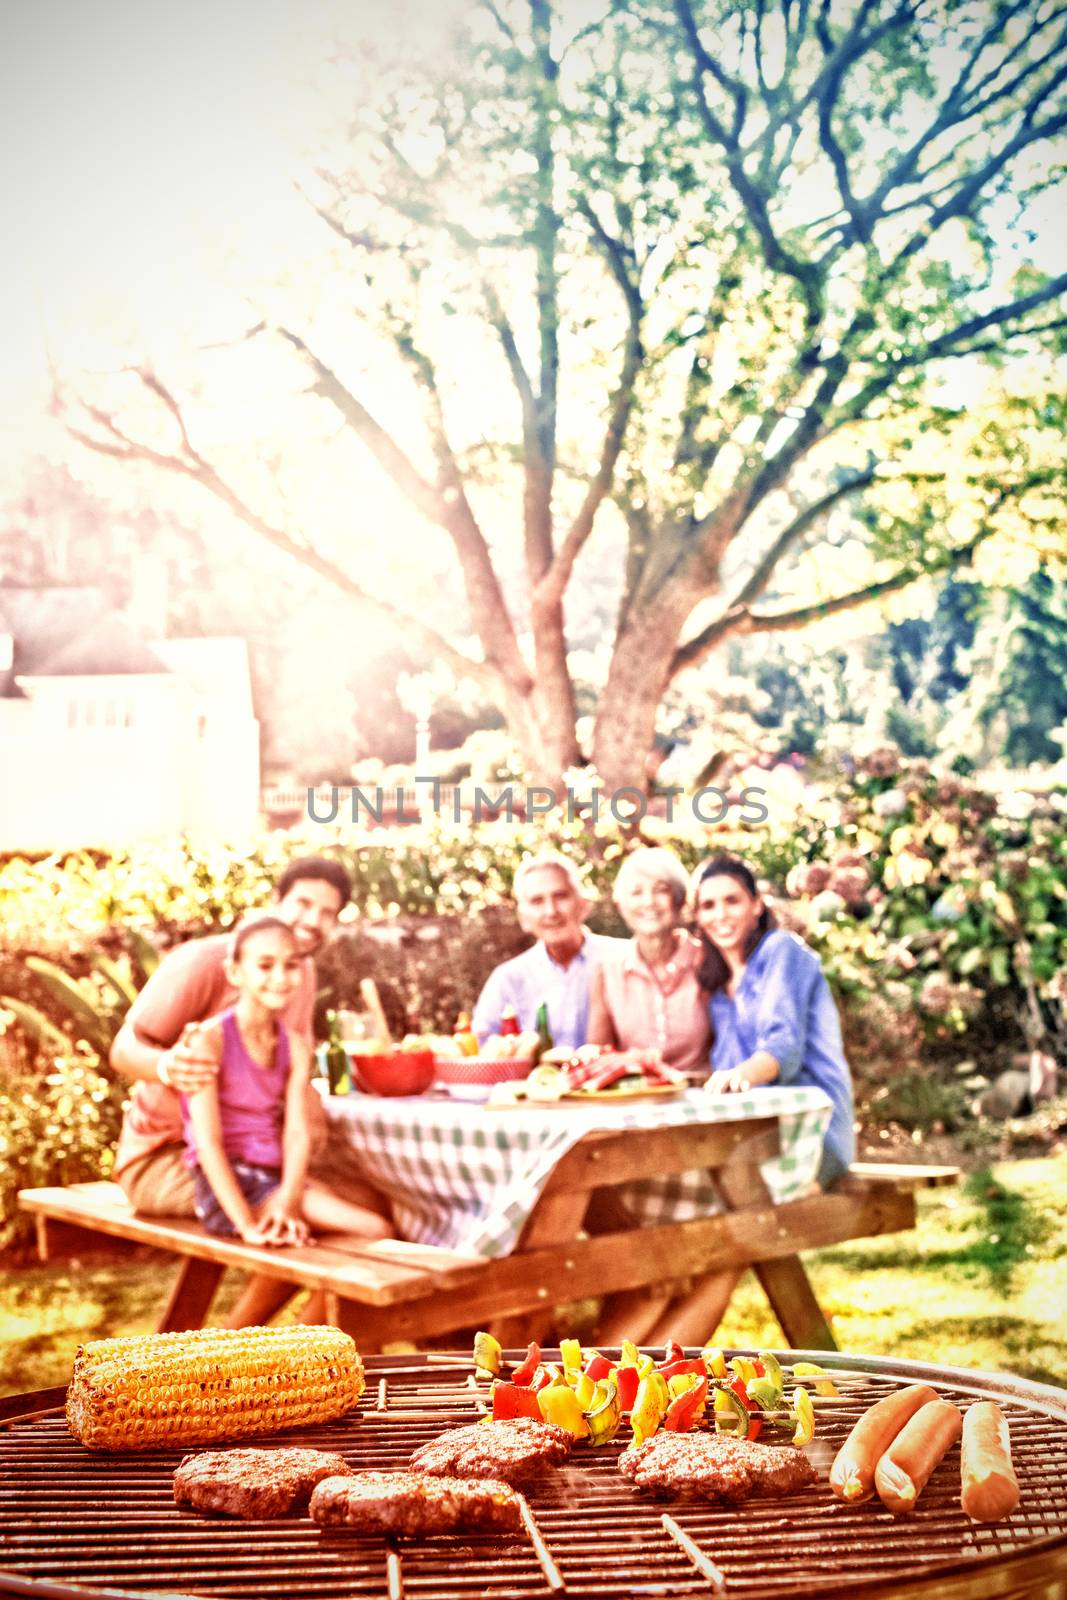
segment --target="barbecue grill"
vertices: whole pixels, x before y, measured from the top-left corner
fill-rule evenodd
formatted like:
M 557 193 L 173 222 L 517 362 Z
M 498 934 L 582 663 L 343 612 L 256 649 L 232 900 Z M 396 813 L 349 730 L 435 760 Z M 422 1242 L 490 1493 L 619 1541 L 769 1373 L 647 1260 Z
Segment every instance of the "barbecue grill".
M 962 1370 L 796 1350 L 782 1360 L 815 1360 L 834 1373 L 839 1399 L 814 1397 L 818 1432 L 808 1451 L 821 1473 L 819 1486 L 787 1499 L 752 1501 L 733 1511 L 690 1500 L 654 1500 L 638 1495 L 616 1469 L 627 1435 L 596 1451 L 578 1446 L 570 1462 L 526 1487 L 529 1516 L 524 1533 L 391 1541 L 316 1529 L 307 1516 L 253 1524 L 177 1511 L 170 1479 L 183 1451 L 115 1457 L 90 1454 L 69 1436 L 62 1413 L 62 1389 L 0 1401 L 0 1593 L 64 1600 L 130 1600 L 134 1597 L 217 1597 L 221 1600 L 481 1600 L 627 1600 L 631 1597 L 853 1596 L 860 1600 L 973 1600 L 1067 1600 L 1067 1392 Z M 876 1500 L 856 1507 L 833 1499 L 824 1480 L 833 1455 L 864 1408 L 904 1382 L 931 1382 L 944 1397 L 965 1405 L 976 1398 L 996 1398 L 1008 1418 L 1022 1499 L 1015 1516 L 1000 1525 L 975 1525 L 960 1510 L 958 1448 L 939 1466 L 910 1518 L 894 1520 Z M 468 1354 L 449 1355 L 372 1357 L 367 1360 L 368 1389 L 358 1409 L 339 1422 L 251 1441 L 339 1449 L 358 1469 L 405 1467 L 412 1451 L 448 1427 L 469 1423 L 485 1409 L 485 1390 L 475 1386 Z

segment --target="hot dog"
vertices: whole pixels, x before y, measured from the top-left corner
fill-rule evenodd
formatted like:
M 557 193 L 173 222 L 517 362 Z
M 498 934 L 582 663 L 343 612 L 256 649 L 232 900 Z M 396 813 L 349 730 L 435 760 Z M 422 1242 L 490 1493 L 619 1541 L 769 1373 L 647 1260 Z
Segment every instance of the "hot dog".
M 1019 1486 L 1012 1466 L 1008 1425 L 999 1406 L 993 1401 L 973 1403 L 964 1416 L 961 1461 L 961 1505 L 967 1515 L 977 1521 L 998 1521 L 1011 1515 L 1019 1502 Z
M 922 1406 L 939 1398 L 935 1390 L 924 1384 L 916 1384 L 898 1391 L 873 1404 L 856 1423 L 833 1463 L 830 1474 L 830 1485 L 835 1495 L 849 1502 L 865 1501 L 873 1493 L 875 1472 L 879 1460 L 907 1422 Z
M 878 1462 L 875 1473 L 875 1487 L 884 1505 L 895 1514 L 911 1511 L 934 1469 L 962 1431 L 963 1418 L 958 1408 L 949 1402 L 935 1400 L 924 1405 L 914 1414 Z

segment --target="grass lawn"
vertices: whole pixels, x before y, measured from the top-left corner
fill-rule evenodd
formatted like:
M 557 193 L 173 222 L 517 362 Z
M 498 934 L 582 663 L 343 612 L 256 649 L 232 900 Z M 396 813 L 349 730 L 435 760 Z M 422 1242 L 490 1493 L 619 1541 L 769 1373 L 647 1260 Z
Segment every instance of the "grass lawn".
M 972 1176 L 957 1190 L 921 1193 L 918 1230 L 829 1249 L 807 1257 L 816 1292 L 843 1350 L 1002 1371 L 1054 1384 L 1067 1385 L 1067 1154 L 1005 1164 Z M 139 1254 L 135 1257 L 0 1269 L 0 1395 L 66 1383 L 76 1347 L 86 1339 L 152 1329 L 175 1270 L 171 1262 Z M 723 1345 L 780 1345 L 782 1336 L 753 1277 L 747 1276 L 717 1337 Z

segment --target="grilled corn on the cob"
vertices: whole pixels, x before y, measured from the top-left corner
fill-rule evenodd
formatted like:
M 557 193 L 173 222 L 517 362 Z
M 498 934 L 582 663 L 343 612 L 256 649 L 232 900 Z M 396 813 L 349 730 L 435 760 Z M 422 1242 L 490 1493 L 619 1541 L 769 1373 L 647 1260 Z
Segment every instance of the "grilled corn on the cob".
M 208 1329 L 94 1341 L 78 1349 L 65 1411 L 71 1433 L 88 1448 L 105 1451 L 133 1451 L 204 1444 L 331 1420 L 354 1407 L 364 1389 L 363 1366 L 352 1338 L 332 1326 L 234 1329 Z

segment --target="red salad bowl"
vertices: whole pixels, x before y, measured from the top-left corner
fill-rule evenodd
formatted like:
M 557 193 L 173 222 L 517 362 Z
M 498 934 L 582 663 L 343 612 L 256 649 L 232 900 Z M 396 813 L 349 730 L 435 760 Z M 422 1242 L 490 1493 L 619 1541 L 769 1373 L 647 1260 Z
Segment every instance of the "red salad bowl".
M 378 1096 L 406 1096 L 422 1094 L 430 1087 L 435 1075 L 434 1055 L 431 1050 L 394 1051 L 390 1053 L 361 1055 L 350 1049 L 350 1057 L 353 1075 L 357 1086 L 365 1093 Z

